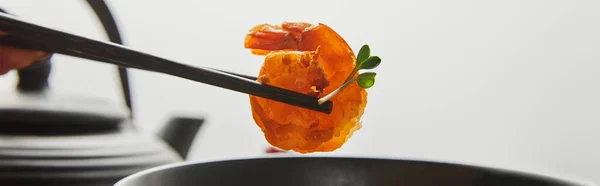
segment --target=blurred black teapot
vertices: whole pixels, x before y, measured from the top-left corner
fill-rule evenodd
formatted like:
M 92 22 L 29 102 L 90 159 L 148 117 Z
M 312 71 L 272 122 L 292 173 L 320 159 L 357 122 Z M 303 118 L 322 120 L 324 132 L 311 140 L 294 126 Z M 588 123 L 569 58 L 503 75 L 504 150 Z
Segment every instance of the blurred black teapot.
M 19 80 L 15 94 L 2 93 L 0 97 L 0 185 L 13 185 L 17 186 L 34 185 L 42 186 L 51 185 L 90 185 L 105 186 L 112 185 L 122 178 L 136 172 L 157 166 L 182 161 L 186 158 L 189 149 L 199 129 L 205 121 L 202 117 L 175 117 L 170 119 L 157 136 L 143 134 L 132 125 L 131 111 L 126 108 L 111 104 L 107 101 L 90 97 L 59 94 L 48 89 L 48 79 L 51 69 L 51 58 L 18 71 Z M 118 32 L 106 5 L 101 1 L 90 0 L 88 2 L 101 20 L 112 42 L 120 42 Z M 119 69 L 127 104 L 131 105 L 125 68 Z

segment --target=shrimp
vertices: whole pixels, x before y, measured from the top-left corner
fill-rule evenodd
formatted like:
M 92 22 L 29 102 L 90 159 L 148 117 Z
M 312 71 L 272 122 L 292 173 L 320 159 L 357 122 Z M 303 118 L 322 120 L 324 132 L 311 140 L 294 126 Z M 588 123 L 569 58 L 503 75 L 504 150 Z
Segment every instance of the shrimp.
M 299 22 L 285 22 L 280 25 L 263 24 L 254 26 L 246 36 L 244 46 L 251 50 L 251 54 L 265 56 L 264 62 L 260 70 L 257 81 L 320 98 L 330 93 L 342 85 L 354 68 L 356 59 L 354 53 L 344 39 L 328 26 L 322 23 L 314 24 Z M 326 114 L 259 97 L 250 95 L 250 102 L 253 118 L 264 134 L 266 139 L 271 145 L 284 150 L 291 150 L 301 153 L 324 152 L 330 152 L 340 148 L 352 135 L 362 127 L 361 119 L 367 102 L 367 91 L 353 83 L 343 91 L 332 98 L 334 105 L 331 114 Z

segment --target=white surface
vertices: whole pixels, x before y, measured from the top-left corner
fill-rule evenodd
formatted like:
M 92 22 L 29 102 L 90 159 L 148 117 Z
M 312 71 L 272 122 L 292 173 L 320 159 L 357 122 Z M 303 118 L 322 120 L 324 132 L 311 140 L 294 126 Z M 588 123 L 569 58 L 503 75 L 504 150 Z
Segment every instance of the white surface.
M 357 50 L 362 44 L 370 44 L 374 54 L 383 57 L 376 85 L 371 89 L 363 127 L 342 149 L 329 155 L 349 155 L 406 157 L 467 162 L 580 177 L 600 182 L 600 88 L 597 83 L 600 78 L 600 22 L 599 1 L 523 1 L 511 0 L 501 1 L 435 0 L 413 1 L 292 1 L 284 3 L 275 0 L 231 1 L 122 1 L 110 0 L 110 5 L 116 15 L 127 45 L 139 50 L 189 64 L 207 66 L 248 74 L 256 74 L 263 60 L 242 47 L 244 35 L 255 24 L 288 21 L 322 22 L 331 26 Z M 171 113 L 207 114 L 210 120 L 192 150 L 192 160 L 205 160 L 262 155 L 266 142 L 252 120 L 247 96 L 169 76 L 132 70 L 132 84 L 137 124 L 150 133 L 155 131 Z M 0 6 L 29 20 L 91 38 L 105 39 L 101 27 L 87 5 L 78 0 L 62 1 L 3 0 Z M 54 90 L 101 96 L 121 104 L 117 70 L 111 66 L 57 55 L 51 81 Z M 10 91 L 14 88 L 15 73 L 0 78 L 0 91 Z

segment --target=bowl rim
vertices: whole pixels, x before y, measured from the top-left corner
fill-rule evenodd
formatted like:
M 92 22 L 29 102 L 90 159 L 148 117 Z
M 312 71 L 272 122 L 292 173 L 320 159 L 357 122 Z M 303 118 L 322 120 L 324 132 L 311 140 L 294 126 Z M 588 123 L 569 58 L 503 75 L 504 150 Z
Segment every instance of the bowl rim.
M 113 185 L 116 186 L 121 186 L 132 180 L 138 179 L 149 174 L 161 171 L 183 167 L 195 166 L 199 165 L 226 162 L 261 160 L 278 159 L 334 159 L 357 160 L 371 160 L 398 161 L 422 163 L 444 165 L 448 165 L 471 168 L 481 170 L 487 170 L 526 176 L 538 179 L 545 179 L 577 185 L 586 186 L 598 186 L 592 183 L 592 181 L 562 175 L 543 173 L 544 174 L 534 171 L 524 171 L 516 169 L 502 168 L 497 166 L 485 165 L 473 163 L 465 163 L 452 161 L 434 160 L 419 158 L 405 158 L 407 157 L 400 158 L 388 157 L 366 156 L 305 156 L 282 155 L 278 156 L 245 157 L 221 158 L 204 161 L 187 161 L 163 165 L 146 169 L 130 175 L 120 180 Z

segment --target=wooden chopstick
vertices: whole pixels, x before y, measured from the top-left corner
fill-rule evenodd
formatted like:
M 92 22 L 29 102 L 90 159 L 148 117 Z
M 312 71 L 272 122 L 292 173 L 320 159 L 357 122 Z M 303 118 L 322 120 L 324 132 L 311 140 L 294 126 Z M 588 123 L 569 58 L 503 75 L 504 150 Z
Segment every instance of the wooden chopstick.
M 285 103 L 312 110 L 329 114 L 334 104 L 330 101 L 322 104 L 318 104 L 318 98 L 273 86 L 257 82 L 255 77 L 243 75 L 205 67 L 195 67 L 175 62 L 128 48 L 124 46 L 112 43 L 94 40 L 55 30 L 27 22 L 8 14 L 0 13 L 0 30 L 10 34 L 0 39 L 0 44 L 5 44 L 23 48 L 32 49 L 78 57 L 125 67 L 166 74 L 202 83 L 252 95 Z

